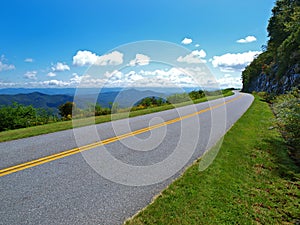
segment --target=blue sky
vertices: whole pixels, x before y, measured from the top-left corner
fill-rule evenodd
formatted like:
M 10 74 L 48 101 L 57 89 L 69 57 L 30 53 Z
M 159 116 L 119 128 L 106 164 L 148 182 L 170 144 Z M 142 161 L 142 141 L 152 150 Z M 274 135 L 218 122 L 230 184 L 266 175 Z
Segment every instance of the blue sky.
M 170 1 L 164 0 L 142 1 L 138 0 L 124 1 L 117 0 L 107 1 L 97 0 L 83 1 L 31 0 L 27 1 L 5 0 L 1 2 L 0 13 L 1 24 L 0 45 L 0 88 L 9 87 L 76 87 L 87 73 L 89 66 L 94 65 L 97 60 L 111 62 L 111 57 L 121 57 L 120 61 L 116 60 L 116 64 L 128 63 L 123 60 L 126 56 L 126 52 L 119 51 L 118 47 L 137 41 L 152 40 L 171 42 L 189 50 L 191 54 L 179 55 L 175 57 L 187 60 L 185 68 L 192 64 L 198 64 L 192 59 L 197 58 L 201 60 L 214 76 L 216 81 L 223 87 L 230 86 L 241 87 L 241 71 L 261 50 L 261 46 L 267 42 L 267 35 L 266 28 L 275 0 L 254 0 L 250 1 L 222 0 L 206 0 Z M 137 67 L 132 67 L 130 71 L 115 71 L 115 68 L 107 68 L 107 72 L 116 74 L 115 79 L 121 79 L 115 84 L 127 85 L 124 81 L 134 77 L 127 74 L 134 71 L 136 75 L 145 76 L 147 70 L 151 72 L 151 67 L 141 68 L 141 66 L 145 66 L 153 59 L 147 52 L 143 54 L 136 48 L 136 57 L 128 61 L 135 60 Z M 165 80 L 174 72 L 170 67 L 168 73 L 163 75 Z M 130 83 L 139 85 L 138 76 Z M 162 75 L 158 72 L 152 74 L 152 80 L 155 75 Z M 120 54 L 111 55 L 112 51 Z M 100 70 L 105 72 L 105 67 Z M 142 60 L 146 63 L 138 63 Z

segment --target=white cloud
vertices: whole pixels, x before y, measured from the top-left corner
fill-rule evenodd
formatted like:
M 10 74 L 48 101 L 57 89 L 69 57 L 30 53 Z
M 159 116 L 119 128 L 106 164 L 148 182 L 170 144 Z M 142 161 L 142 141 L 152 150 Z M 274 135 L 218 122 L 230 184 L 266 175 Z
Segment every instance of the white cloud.
M 73 73 L 72 76 L 72 78 L 70 80 L 70 84 L 76 84 L 76 85 L 80 83 L 83 78 L 83 76 L 79 76 L 77 73 Z
M 117 51 L 115 51 L 108 54 L 100 56 L 98 56 L 98 58 L 96 62 L 96 65 L 102 66 L 111 65 L 119 65 L 123 63 L 123 54 Z
M 37 76 L 37 71 L 27 71 L 24 75 L 24 76 L 26 79 L 35 80 L 37 79 L 36 74 Z
M 12 82 L 1 82 L 0 80 L 0 88 L 10 88 L 15 87 L 19 84 Z
M 185 37 L 181 42 L 182 44 L 187 45 L 191 44 L 191 43 L 194 41 L 190 38 Z
M 111 72 L 107 71 L 104 73 L 104 76 L 107 78 L 115 77 L 119 79 L 121 79 L 121 77 L 123 73 L 118 70 L 115 70 Z
M 73 55 L 73 65 L 80 66 L 86 66 L 91 65 L 96 63 L 98 56 L 96 54 L 89 51 L 83 50 L 85 51 L 78 51 L 74 57 Z
M 178 57 L 177 60 L 178 62 L 182 62 L 190 64 L 205 63 L 206 63 L 206 60 L 202 59 L 206 57 L 206 52 L 203 50 L 195 50 L 193 51 L 189 54 L 183 57 L 183 56 Z
M 39 88 L 44 87 L 42 88 L 53 87 L 77 87 L 83 79 L 84 77 L 88 77 L 88 75 L 84 76 L 80 76 L 76 73 L 73 73 L 71 78 L 68 80 L 61 80 L 53 79 L 42 81 L 36 81 L 36 71 L 30 71 L 25 74 L 30 81 L 29 81 L 25 83 L 13 83 L 1 82 L 0 80 L 0 86 L 1 88 L 18 87 L 25 87 L 23 86 L 30 87 L 35 87 Z M 94 82 L 95 85 L 92 87 L 97 87 L 97 83 L 99 86 L 99 81 L 98 83 Z
M 56 75 L 56 73 L 52 72 L 50 72 L 46 75 L 49 77 L 55 77 Z
M 82 51 L 81 50 L 77 52 L 75 56 L 73 56 L 73 65 L 78 66 L 84 66 L 95 65 L 99 66 L 114 65 L 119 65 L 123 63 L 123 54 L 117 51 L 114 51 L 105 55 L 98 56 L 96 54 L 86 50 Z
M 201 49 L 202 50 L 196 50 L 192 51 L 192 54 L 196 56 L 199 56 L 201 58 L 205 58 L 206 56 L 206 52 L 205 51 Z
M 47 81 L 39 82 L 39 85 L 48 86 L 53 86 L 62 87 L 66 87 L 70 85 L 70 83 L 65 81 L 57 80 L 49 80 Z
M 216 83 L 216 82 L 211 75 L 207 74 L 205 70 L 201 67 L 191 67 L 180 68 L 175 67 L 168 69 L 144 70 L 136 71 L 132 70 L 128 72 L 124 73 L 120 71 L 107 72 L 105 75 L 108 79 L 105 81 L 105 85 L 111 87 L 173 87 L 177 86 L 186 87 L 195 87 L 201 85 L 211 85 L 211 83 Z M 84 86 L 92 87 L 97 79 L 93 79 L 90 77 L 80 84 L 86 85 Z M 103 82 L 104 81 L 98 81 Z
M 246 66 L 250 64 L 257 55 L 261 54 L 261 52 L 259 51 L 248 51 L 250 52 L 239 53 L 235 54 L 229 53 L 219 56 L 215 56 L 210 60 L 212 63 L 213 67 L 217 68 L 217 67 L 223 72 L 239 72 L 243 71 Z
M 6 64 L 5 62 L 6 60 L 4 55 L 1 55 L 0 60 L 0 72 L 3 71 L 14 70 L 15 68 L 15 66 L 11 64 Z
M 217 80 L 217 81 L 219 84 L 221 88 L 233 88 L 231 87 L 237 88 L 241 88 L 242 86 L 242 82 L 240 76 L 236 77 L 237 76 L 233 76 L 230 74 L 225 74 L 222 78 L 218 79 Z
M 24 62 L 31 63 L 34 61 L 32 58 L 26 58 L 24 61 Z
M 248 43 L 255 42 L 257 40 L 255 36 L 248 36 L 245 38 L 237 40 L 237 43 Z
M 67 64 L 59 62 L 57 62 L 57 64 L 52 67 L 52 70 L 55 71 L 60 72 L 65 71 L 69 71 L 70 69 L 70 68 Z
M 65 81 L 61 80 L 57 80 L 55 79 L 38 82 L 32 82 L 29 84 L 33 86 L 37 86 L 50 87 L 48 86 L 55 87 L 74 87 L 78 85 L 81 81 L 83 77 L 84 76 L 80 76 L 76 73 L 73 73 L 71 78 L 70 79 L 70 80 Z
M 135 59 L 131 60 L 129 63 L 130 66 L 134 66 L 141 65 L 139 66 L 148 65 L 150 61 L 150 57 L 146 55 L 140 54 L 136 54 L 136 55 Z
M 200 47 L 200 44 L 195 44 L 196 49 L 197 48 Z

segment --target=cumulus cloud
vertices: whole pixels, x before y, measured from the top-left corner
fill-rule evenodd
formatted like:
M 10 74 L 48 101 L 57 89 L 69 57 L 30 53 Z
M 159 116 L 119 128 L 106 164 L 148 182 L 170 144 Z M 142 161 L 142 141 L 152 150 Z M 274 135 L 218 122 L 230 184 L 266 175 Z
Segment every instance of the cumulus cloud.
M 70 67 L 66 64 L 61 62 L 57 62 L 57 64 L 55 64 L 55 65 L 51 67 L 53 71 L 61 72 L 64 71 L 69 71 L 70 69 Z
M 241 88 L 242 86 L 242 82 L 240 77 L 233 76 L 230 74 L 225 74 L 224 76 L 218 79 L 217 80 L 217 81 L 219 84 L 221 88 L 233 88 L 231 87 L 237 88 Z
M 99 66 L 114 65 L 119 65 L 123 63 L 123 53 L 117 52 L 119 51 L 114 51 L 110 53 L 103 55 L 100 56 L 96 54 L 86 50 L 82 51 L 81 50 L 77 52 L 75 56 L 73 56 L 73 65 L 78 66 L 86 66 L 95 65 Z
M 83 78 L 83 76 L 79 76 L 77 73 L 73 73 L 72 76 L 72 78 L 70 80 L 70 84 L 76 84 L 76 85 L 80 83 Z
M 209 84 L 211 86 L 212 82 L 217 83 L 212 77 L 208 75 L 203 67 L 174 67 L 167 69 L 145 70 L 141 70 L 137 71 L 133 70 L 126 72 L 116 70 L 112 72 L 106 72 L 104 76 L 108 79 L 105 81 L 105 85 L 111 87 L 173 87 L 177 86 L 186 87 L 195 87 L 201 85 L 205 85 Z M 89 77 L 89 78 L 82 80 L 85 82 L 81 82 L 84 86 L 91 87 L 95 84 L 96 78 Z M 99 82 L 104 82 L 100 80 Z
M 27 63 L 32 63 L 34 60 L 31 58 L 27 58 L 23 61 Z
M 52 87 L 73 87 L 78 85 L 81 81 L 83 77 L 84 76 L 80 76 L 76 73 L 73 73 L 71 78 L 70 79 L 66 81 L 53 79 L 51 80 L 42 81 L 38 82 L 31 82 L 30 85 L 35 86 Z
M 24 75 L 24 76 L 26 79 L 35 80 L 37 79 L 36 74 L 37 76 L 37 71 L 27 71 Z
M 261 54 L 261 52 L 259 51 L 247 51 L 249 52 L 239 53 L 235 54 L 229 53 L 219 56 L 215 56 L 210 60 L 212 63 L 213 67 L 218 68 L 223 72 L 239 72 L 243 71 L 246 66 L 250 64 L 257 55 Z
M 200 44 L 195 44 L 196 49 L 197 48 L 200 47 Z
M 41 85 L 46 86 L 51 86 L 64 87 L 69 86 L 69 82 L 67 82 L 59 80 L 50 80 L 46 81 L 40 82 Z
M 1 82 L 0 80 L 0 86 L 1 88 L 24 87 L 24 86 L 29 87 L 39 88 L 44 87 L 42 88 L 55 87 L 77 87 L 82 81 L 84 77 L 88 77 L 88 75 L 84 76 L 80 76 L 76 73 L 72 74 L 71 78 L 65 80 L 51 79 L 43 81 L 38 81 L 36 78 L 37 71 L 29 71 L 25 74 L 24 75 L 30 81 L 23 83 L 17 83 Z M 99 86 L 99 80 L 96 81 L 98 82 L 94 81 L 94 86 L 92 87 L 97 87 L 97 83 Z
M 50 72 L 46 75 L 49 77 L 55 77 L 56 75 L 56 73 L 52 72 Z
M 4 55 L 3 54 L 0 58 L 0 72 L 3 71 L 14 70 L 15 68 L 16 67 L 12 64 L 9 64 L 5 63 L 6 60 Z
M 181 42 L 182 44 L 187 45 L 191 44 L 191 43 L 194 41 L 190 38 L 185 37 Z
M 9 82 L 4 82 L 0 81 L 0 88 L 12 88 L 17 86 L 18 84 L 19 83 Z
M 123 73 L 122 72 L 118 70 L 115 70 L 111 72 L 107 71 L 104 73 L 104 76 L 107 78 L 115 77 L 119 79 L 121 79 L 121 77 Z
M 134 66 L 141 65 L 139 66 L 148 65 L 150 61 L 150 57 L 146 55 L 140 54 L 136 54 L 136 55 L 135 59 L 131 60 L 129 63 L 130 66 Z
M 202 59 L 206 57 L 206 52 L 203 50 L 195 50 L 193 51 L 189 54 L 185 56 L 181 56 L 177 58 L 178 63 L 179 62 L 182 62 L 190 64 L 205 63 L 206 61 L 207 60 Z
M 237 43 L 248 43 L 255 42 L 257 40 L 255 36 L 248 36 L 245 38 L 237 40 Z

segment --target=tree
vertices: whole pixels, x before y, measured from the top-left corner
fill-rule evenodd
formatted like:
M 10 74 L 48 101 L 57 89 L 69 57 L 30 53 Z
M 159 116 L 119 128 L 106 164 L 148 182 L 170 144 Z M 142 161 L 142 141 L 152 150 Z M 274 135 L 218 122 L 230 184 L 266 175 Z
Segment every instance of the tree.
M 119 108 L 119 103 L 115 102 L 110 102 L 109 104 L 110 106 L 111 114 L 114 114 L 118 112 L 116 111 L 118 111 L 120 107 Z
M 63 118 L 67 119 L 71 119 L 72 118 L 72 114 L 73 110 L 77 107 L 76 106 L 74 102 L 65 102 L 67 103 L 63 104 L 58 107 L 59 111 L 59 113 Z

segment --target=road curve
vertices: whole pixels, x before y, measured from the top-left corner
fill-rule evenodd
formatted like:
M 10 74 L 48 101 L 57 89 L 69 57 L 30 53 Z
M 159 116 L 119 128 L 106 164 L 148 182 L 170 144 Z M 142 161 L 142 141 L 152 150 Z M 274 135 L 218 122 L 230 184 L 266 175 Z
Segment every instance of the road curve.
M 233 96 L 199 104 L 123 120 L 23 139 L 8 142 L 0 143 L 0 171 L 30 162 L 54 155 L 64 156 L 30 166 L 22 166 L 17 170 L 0 177 L 1 200 L 0 219 L 0 224 L 122 224 L 125 219 L 131 216 L 150 202 L 153 197 L 179 176 L 183 169 L 207 150 L 214 145 L 247 109 L 253 101 L 252 95 L 237 93 Z M 74 153 L 63 155 L 66 150 Z

